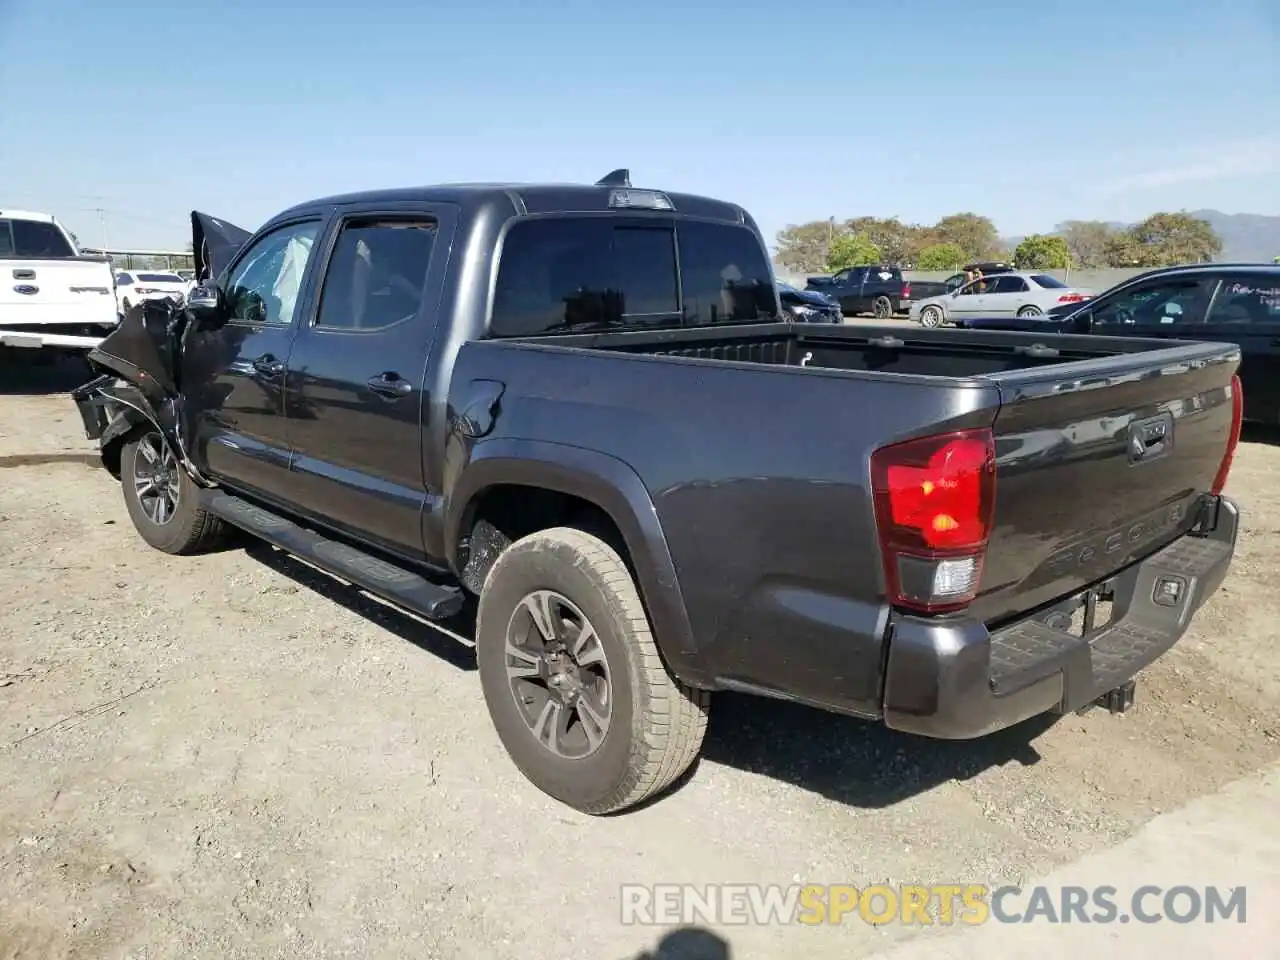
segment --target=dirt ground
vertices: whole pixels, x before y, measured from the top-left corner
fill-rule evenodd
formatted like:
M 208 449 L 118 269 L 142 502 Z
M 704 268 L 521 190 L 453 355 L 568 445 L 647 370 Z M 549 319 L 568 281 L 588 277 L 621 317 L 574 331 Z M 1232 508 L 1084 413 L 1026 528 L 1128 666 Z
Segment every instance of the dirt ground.
M 178 560 L 148 549 L 132 531 L 117 487 L 96 463 L 58 373 L 7 370 L 0 391 L 0 588 L 7 602 L 0 633 L 0 958 L 453 958 L 826 957 L 857 958 L 911 933 L 901 927 L 735 928 L 720 931 L 733 953 L 659 950 L 663 929 L 620 925 L 619 886 L 627 882 L 969 882 L 1026 878 L 1126 838 L 1146 820 L 1280 759 L 1280 597 L 1274 577 L 1280 548 L 1280 448 L 1276 437 L 1248 435 L 1228 490 L 1242 502 L 1245 527 L 1233 572 L 1177 648 L 1143 675 L 1134 712 L 1038 721 L 976 743 L 933 743 L 808 709 L 728 695 L 715 698 L 704 759 L 680 790 L 640 811 L 604 820 L 580 816 L 535 792 L 506 759 L 484 710 L 470 646 L 262 548 Z

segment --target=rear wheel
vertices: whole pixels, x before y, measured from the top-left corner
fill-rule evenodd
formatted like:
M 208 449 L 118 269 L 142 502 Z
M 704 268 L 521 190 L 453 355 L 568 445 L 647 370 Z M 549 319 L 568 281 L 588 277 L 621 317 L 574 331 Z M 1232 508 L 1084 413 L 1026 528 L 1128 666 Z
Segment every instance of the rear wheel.
M 1019 309 L 1017 312 L 1018 317 L 1033 317 L 1043 315 L 1043 310 L 1035 305 L 1028 305 Z
M 928 306 L 922 311 L 920 317 L 921 326 L 932 328 L 940 326 L 944 318 L 942 310 L 938 307 L 934 306 Z
M 626 809 L 662 791 L 688 769 L 700 750 L 707 722 L 708 695 L 676 681 L 662 661 L 632 577 L 621 557 L 602 540 L 577 529 L 561 527 L 535 533 L 514 543 L 493 563 L 480 597 L 476 634 L 478 666 L 487 707 L 506 751 L 523 774 L 543 792 L 583 812 L 598 815 Z
M 182 467 L 173 451 L 158 431 L 148 430 L 127 441 L 121 450 L 121 481 L 127 510 L 139 534 L 150 546 L 169 554 L 187 554 L 205 551 L 217 545 L 225 533 L 224 524 L 199 506 L 196 486 Z
M 875 298 L 872 305 L 873 316 L 877 319 L 887 319 L 891 318 L 893 311 L 892 303 L 888 297 L 883 295 Z

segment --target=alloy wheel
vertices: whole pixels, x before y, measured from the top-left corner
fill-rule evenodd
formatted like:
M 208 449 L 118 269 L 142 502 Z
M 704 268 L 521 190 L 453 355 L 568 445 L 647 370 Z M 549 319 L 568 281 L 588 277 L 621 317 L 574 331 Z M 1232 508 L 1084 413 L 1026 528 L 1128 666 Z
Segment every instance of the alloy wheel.
M 582 759 L 595 753 L 603 743 L 612 721 L 614 699 L 610 666 L 599 636 L 581 609 L 557 591 L 539 589 L 525 596 L 517 605 L 507 627 L 505 647 L 508 684 L 518 710 L 536 741 L 545 749 L 559 757 L 572 760 Z

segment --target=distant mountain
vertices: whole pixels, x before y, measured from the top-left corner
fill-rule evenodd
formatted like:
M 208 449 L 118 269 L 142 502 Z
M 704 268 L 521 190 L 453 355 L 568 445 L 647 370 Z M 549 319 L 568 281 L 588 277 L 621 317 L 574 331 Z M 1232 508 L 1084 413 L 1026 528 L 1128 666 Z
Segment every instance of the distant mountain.
M 1272 262 L 1275 257 L 1280 256 L 1280 216 L 1268 216 L 1256 214 L 1228 214 L 1215 210 L 1205 210 L 1191 211 L 1192 216 L 1208 221 L 1223 242 L 1222 261 Z
M 1223 249 L 1220 259 L 1229 262 L 1272 262 L 1275 257 L 1280 256 L 1280 216 L 1269 216 L 1257 214 L 1227 214 L 1216 210 L 1202 209 L 1190 212 L 1191 216 L 1208 221 L 1223 242 Z M 1023 240 L 1022 236 L 1001 237 L 1001 243 L 1011 252 Z M 1116 230 L 1128 228 L 1133 225 L 1120 222 L 1109 222 L 1108 226 Z M 1060 224 L 1053 229 L 1061 229 Z

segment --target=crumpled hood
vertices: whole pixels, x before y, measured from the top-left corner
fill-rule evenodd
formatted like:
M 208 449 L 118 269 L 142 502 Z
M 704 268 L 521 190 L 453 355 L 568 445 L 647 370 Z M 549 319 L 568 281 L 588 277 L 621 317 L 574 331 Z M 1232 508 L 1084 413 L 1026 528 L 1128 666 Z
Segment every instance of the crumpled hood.
M 198 211 L 191 211 L 193 258 L 197 282 L 218 277 L 252 234 L 235 225 Z

